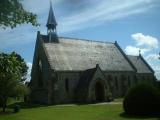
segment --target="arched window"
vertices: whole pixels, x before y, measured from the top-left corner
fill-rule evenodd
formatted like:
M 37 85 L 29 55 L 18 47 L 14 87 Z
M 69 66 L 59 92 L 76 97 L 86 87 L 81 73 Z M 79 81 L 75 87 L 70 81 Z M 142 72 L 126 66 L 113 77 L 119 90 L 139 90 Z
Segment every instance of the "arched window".
M 42 70 L 42 63 L 40 59 L 38 64 L 39 68 L 40 69 Z
M 118 87 L 118 80 L 116 75 L 115 78 L 115 83 L 116 89 L 120 89 Z
M 127 85 L 126 81 L 127 83 L 126 78 L 124 75 L 123 75 L 121 75 L 121 79 L 122 85 L 123 87 Z
M 69 89 L 69 81 L 67 77 L 65 80 L 65 89 L 68 93 Z
M 145 77 L 143 75 L 142 78 L 143 82 L 145 82 Z
M 112 76 L 110 75 L 108 75 L 108 79 L 110 87 L 114 87 L 113 86 Z
M 128 85 L 130 88 L 131 84 L 130 75 L 129 77 L 128 75 Z
M 147 77 L 147 81 L 149 82 L 150 81 L 150 77 L 148 75 Z
M 41 60 L 39 60 L 38 65 L 38 76 L 37 74 L 38 78 L 38 87 L 42 87 L 43 85 L 43 78 L 42 73 L 43 75 L 42 70 L 42 64 Z
M 137 84 L 138 82 L 137 76 L 135 74 L 134 76 L 134 83 Z

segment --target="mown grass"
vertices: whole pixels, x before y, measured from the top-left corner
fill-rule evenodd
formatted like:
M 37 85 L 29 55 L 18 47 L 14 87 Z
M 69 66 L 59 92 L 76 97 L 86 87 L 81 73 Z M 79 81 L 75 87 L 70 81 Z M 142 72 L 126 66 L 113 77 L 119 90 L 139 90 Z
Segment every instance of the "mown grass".
M 123 102 L 123 98 L 117 98 L 113 100 L 115 101 L 113 102 Z
M 123 114 L 122 104 L 100 104 L 98 105 L 66 105 L 48 106 L 42 106 L 38 107 L 38 106 L 29 107 L 25 107 L 18 113 L 12 113 L 12 110 L 10 109 L 6 110 L 9 111 L 4 114 L 5 113 L 0 113 L 0 120 L 126 120 L 130 119 L 135 120 L 146 120 L 144 119 L 151 120 L 160 120 L 159 118 L 155 117 L 141 117 L 131 116 L 127 116 Z

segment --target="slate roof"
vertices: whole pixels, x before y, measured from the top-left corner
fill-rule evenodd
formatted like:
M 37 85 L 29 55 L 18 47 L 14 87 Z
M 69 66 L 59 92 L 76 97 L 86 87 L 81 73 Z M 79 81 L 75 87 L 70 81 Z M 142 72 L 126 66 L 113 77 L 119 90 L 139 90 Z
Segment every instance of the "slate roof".
M 86 40 L 59 37 L 59 43 L 46 43 L 44 42 L 44 46 L 47 56 L 48 54 L 48 59 L 52 69 L 56 70 L 57 71 L 66 71 L 64 70 L 71 71 L 82 71 L 93 68 L 98 64 L 103 71 L 134 71 L 133 67 L 130 64 L 126 59 L 115 43 L 98 42 Z M 47 37 L 43 36 L 42 37 L 43 41 L 48 41 L 47 40 Z
M 134 56 L 128 55 L 128 57 L 132 63 L 133 63 L 137 70 L 137 73 L 154 73 L 154 71 L 153 70 L 143 58 L 140 54 L 140 56 Z

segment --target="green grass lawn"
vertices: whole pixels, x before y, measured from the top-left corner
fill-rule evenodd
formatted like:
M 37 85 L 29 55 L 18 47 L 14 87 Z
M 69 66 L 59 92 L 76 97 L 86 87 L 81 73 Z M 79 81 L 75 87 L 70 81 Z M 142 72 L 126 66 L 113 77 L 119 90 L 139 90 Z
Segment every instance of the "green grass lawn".
M 113 100 L 115 101 L 113 102 L 123 102 L 123 98 L 117 98 Z
M 0 120 L 126 120 L 130 119 L 135 120 L 145 120 L 143 119 L 152 120 L 160 120 L 159 118 L 153 117 L 149 118 L 145 117 L 129 117 L 122 114 L 123 113 L 122 106 L 121 104 L 106 104 L 104 105 L 75 105 L 71 106 L 67 105 L 53 106 L 49 106 L 41 107 L 35 106 L 32 108 L 24 108 L 18 113 L 11 113 L 9 109 L 7 110 L 8 112 L 4 114 L 5 113 L 0 113 Z

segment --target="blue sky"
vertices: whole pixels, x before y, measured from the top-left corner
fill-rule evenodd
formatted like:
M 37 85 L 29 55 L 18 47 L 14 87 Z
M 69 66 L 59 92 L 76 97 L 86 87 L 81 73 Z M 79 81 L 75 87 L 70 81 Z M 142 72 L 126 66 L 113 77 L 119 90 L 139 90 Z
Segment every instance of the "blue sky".
M 160 60 L 158 60 L 158 54 L 160 51 L 160 12 L 160 0 L 53 0 L 52 2 L 56 19 L 58 24 L 57 28 L 58 36 L 78 38 L 88 39 L 92 40 L 101 41 L 108 41 L 112 42 L 117 41 L 122 48 L 126 54 L 133 55 L 138 55 L 139 50 L 141 50 L 141 53 L 148 62 L 156 72 L 156 76 L 160 79 Z M 34 27 L 29 24 L 24 24 L 17 27 L 13 29 L 8 28 L 4 30 L 5 29 L 0 28 L 0 51 L 7 52 L 15 51 L 22 55 L 22 56 L 31 68 L 32 63 L 35 43 L 36 39 L 37 31 L 39 31 L 43 34 L 47 34 L 46 22 L 48 17 L 49 7 L 49 0 L 26 0 L 22 2 L 26 10 L 30 11 L 38 15 L 38 21 L 41 25 L 38 27 Z

